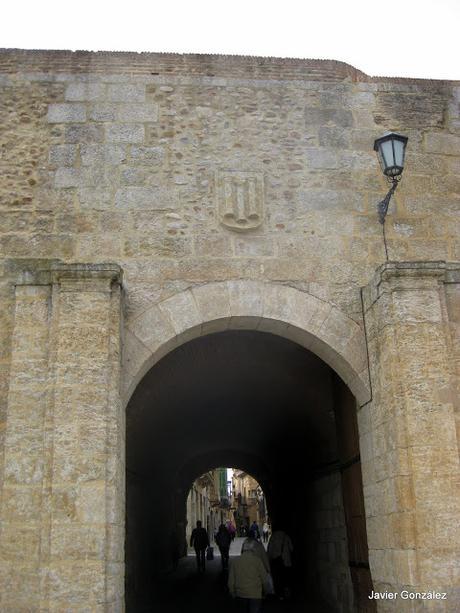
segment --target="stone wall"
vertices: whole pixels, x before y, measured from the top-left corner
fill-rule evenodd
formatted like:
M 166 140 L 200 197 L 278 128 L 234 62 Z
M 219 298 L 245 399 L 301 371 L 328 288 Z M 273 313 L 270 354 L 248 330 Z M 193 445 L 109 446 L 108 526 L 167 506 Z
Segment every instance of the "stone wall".
M 457 209 L 458 205 L 459 89 L 457 82 L 395 81 L 351 78 L 341 63 L 231 58 L 143 55 L 143 73 L 134 77 L 129 67 L 130 55 L 79 54 L 55 52 L 4 52 L 1 56 L 1 106 L 2 180 L 0 198 L 3 219 L 0 252 L 1 257 L 57 257 L 67 261 L 118 261 L 125 271 L 128 316 L 143 310 L 150 301 L 196 283 L 242 277 L 287 282 L 335 303 L 351 316 L 360 319 L 359 287 L 365 285 L 385 256 L 380 229 L 374 208 L 387 189 L 372 148 L 374 138 L 390 127 L 410 135 L 406 174 L 391 207 L 387 230 L 390 259 L 459 259 Z M 219 184 L 226 178 L 233 182 L 255 180 L 260 187 L 261 224 L 252 230 L 238 233 L 221 222 Z M 294 81 L 290 64 L 302 68 Z M 209 64 L 216 65 L 215 76 L 209 76 Z M 271 66 L 271 72 L 263 79 L 264 65 Z M 231 76 L 224 76 L 226 64 Z
M 194 307 L 202 330 L 223 305 L 207 295 L 223 285 L 230 305 L 220 316 L 236 323 L 230 304 L 241 283 L 255 292 L 237 304 L 236 316 L 267 313 L 285 334 L 296 333 L 292 322 L 305 321 L 309 346 L 328 355 L 328 346 L 341 346 L 343 330 L 360 329 L 353 338 L 365 339 L 361 288 L 369 284 L 365 305 L 373 398 L 362 392 L 359 419 L 371 567 L 376 586 L 429 585 L 429 578 L 451 590 L 455 582 L 452 557 L 454 505 L 449 507 L 458 465 L 455 419 L 458 425 L 458 276 L 454 265 L 422 263 L 459 260 L 460 150 L 460 82 L 370 78 L 341 62 L 158 54 L 106 54 L 7 50 L 0 52 L 0 433 L 3 451 L 2 609 L 17 611 L 37 604 L 56 611 L 69 599 L 86 595 L 91 577 L 82 572 L 81 556 L 94 561 L 94 610 L 122 607 L 123 420 L 117 395 L 129 376 L 104 379 L 119 360 L 118 341 L 140 331 L 123 363 L 133 382 L 155 353 L 142 318 L 151 323 L 159 312 L 174 338 L 189 332 L 188 317 L 177 326 L 176 316 Z M 386 258 L 375 206 L 387 190 L 372 148 L 373 140 L 388 128 L 409 135 L 406 170 L 391 205 L 386 225 L 390 261 L 410 262 L 421 274 L 408 273 L 405 289 L 419 288 L 406 300 L 390 289 L 402 326 L 386 314 L 387 281 L 373 275 Z M 67 407 L 68 365 L 82 370 L 81 386 L 94 381 L 83 361 L 97 358 L 104 391 L 99 407 L 114 411 L 116 430 L 107 440 L 109 423 L 98 420 L 96 441 L 106 440 L 106 475 L 85 487 L 85 459 L 95 452 L 81 419 L 85 399 L 71 400 L 80 448 L 66 439 Z M 110 322 L 93 348 L 84 345 L 95 316 Z M 125 326 L 120 324 L 113 270 L 124 271 L 123 295 Z M 336 369 L 353 370 L 352 346 L 338 356 Z M 72 267 L 75 262 L 116 262 L 115 268 Z M 435 276 L 425 274 L 427 269 L 442 270 L 442 291 L 429 286 Z M 90 506 L 93 493 L 106 510 L 117 508 L 116 518 Z M 166 348 L 169 331 L 155 328 L 159 347 Z M 63 589 L 69 576 L 77 576 L 71 596 Z M 358 342 L 354 354 L 367 355 L 364 341 Z M 442 425 L 441 445 L 436 444 L 435 424 Z M 62 278 L 57 260 L 71 266 Z M 403 368 L 390 368 L 395 351 Z M 264 296 L 265 311 L 257 312 L 259 296 Z M 324 317 L 312 324 L 310 309 Z M 297 296 L 292 304 L 279 288 Z M 97 277 L 101 270 L 112 271 L 104 281 Z M 425 490 L 429 478 L 437 497 Z M 412 453 L 410 466 L 404 464 L 408 448 Z M 424 538 L 442 539 L 442 548 Z M 83 538 L 80 553 L 71 547 Z M 426 429 L 414 430 L 419 419 Z M 417 293 L 428 282 L 428 293 Z
M 341 476 L 339 471 L 313 481 L 309 492 L 312 509 L 309 523 L 311 530 L 309 535 L 310 539 L 309 580 L 312 586 L 310 593 L 320 593 L 324 601 L 332 610 L 347 613 L 355 610 L 353 588 L 349 565 L 347 534 L 343 504 Z

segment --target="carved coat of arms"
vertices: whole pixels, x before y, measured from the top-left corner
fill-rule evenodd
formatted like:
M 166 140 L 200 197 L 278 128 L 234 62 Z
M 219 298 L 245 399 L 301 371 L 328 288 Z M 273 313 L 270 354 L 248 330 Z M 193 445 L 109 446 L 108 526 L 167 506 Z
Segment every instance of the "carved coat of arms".
M 260 173 L 237 171 L 217 171 L 217 192 L 219 219 L 222 224 L 230 229 L 241 232 L 254 229 L 261 225 L 263 220 L 263 200 L 264 192 L 263 177 Z

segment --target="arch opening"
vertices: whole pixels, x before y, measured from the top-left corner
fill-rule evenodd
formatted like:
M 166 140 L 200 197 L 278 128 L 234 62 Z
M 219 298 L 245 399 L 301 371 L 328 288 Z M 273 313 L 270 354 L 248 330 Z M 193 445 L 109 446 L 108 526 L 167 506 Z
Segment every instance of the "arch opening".
M 269 525 L 269 516 L 266 496 L 262 486 L 253 476 L 244 469 L 228 467 L 216 467 L 207 471 L 194 480 L 188 491 L 186 501 L 186 543 L 190 544 L 191 534 L 198 521 L 206 528 L 211 543 L 215 543 L 215 537 L 221 526 L 226 527 L 233 539 L 249 535 L 252 525 L 258 532 L 258 537 L 262 538 L 262 528 L 264 524 Z M 180 534 L 178 534 L 178 546 L 175 553 L 180 552 Z
M 360 595 L 358 583 L 371 580 L 367 565 L 367 550 L 356 418 L 356 401 L 349 389 L 331 367 L 311 351 L 288 339 L 261 330 L 228 330 L 206 334 L 176 347 L 146 373 L 133 394 L 127 408 L 127 482 L 126 583 L 128 611 L 135 611 L 140 600 L 148 602 L 153 611 L 159 600 L 151 577 L 160 577 L 174 568 L 174 538 L 181 556 L 187 552 L 187 496 L 192 482 L 202 474 L 219 466 L 238 467 L 255 477 L 264 492 L 271 517 L 276 524 L 291 535 L 294 546 L 293 582 L 300 607 L 307 602 L 324 602 L 337 610 L 351 610 Z

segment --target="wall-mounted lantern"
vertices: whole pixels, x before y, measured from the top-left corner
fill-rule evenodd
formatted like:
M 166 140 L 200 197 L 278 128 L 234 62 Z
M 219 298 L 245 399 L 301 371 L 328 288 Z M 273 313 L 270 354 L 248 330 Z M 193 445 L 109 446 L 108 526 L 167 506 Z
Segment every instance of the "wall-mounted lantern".
M 405 153 L 408 137 L 402 135 L 394 132 L 389 132 L 374 141 L 374 149 L 377 153 L 379 161 L 382 171 L 392 185 L 389 191 L 383 200 L 378 205 L 379 222 L 384 224 L 390 200 L 401 178 L 404 167 Z

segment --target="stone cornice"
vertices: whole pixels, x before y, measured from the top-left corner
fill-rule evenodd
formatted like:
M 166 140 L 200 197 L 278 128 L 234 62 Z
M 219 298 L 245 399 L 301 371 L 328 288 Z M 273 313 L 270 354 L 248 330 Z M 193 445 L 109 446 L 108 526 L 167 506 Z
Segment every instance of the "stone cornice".
M 456 283 L 460 282 L 460 262 L 432 261 L 411 261 L 401 262 L 391 261 L 385 263 L 378 268 L 369 284 L 363 290 L 364 309 L 367 311 L 370 307 L 381 295 L 387 291 L 390 286 L 392 291 L 399 289 L 412 289 L 416 286 L 418 288 L 433 286 L 433 283 Z
M 50 269 L 52 281 L 58 283 L 64 280 L 76 280 L 80 281 L 95 280 L 107 280 L 113 283 L 121 284 L 122 280 L 122 269 L 118 264 L 110 263 L 93 264 L 77 263 L 66 264 L 64 263 L 53 263 Z
M 29 260 L 9 260 L 9 267 L 12 274 L 16 274 L 16 281 L 15 285 L 43 285 L 58 284 L 72 282 L 83 282 L 100 281 L 107 282 L 111 285 L 116 284 L 121 285 L 123 274 L 122 269 L 118 264 L 112 263 L 89 264 L 81 263 L 63 263 L 56 260 L 39 260 L 27 259 Z

